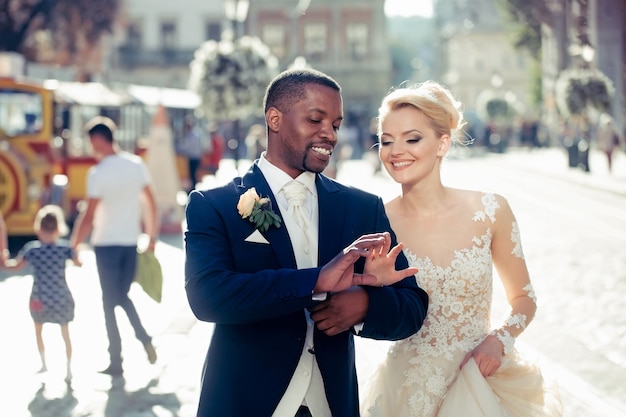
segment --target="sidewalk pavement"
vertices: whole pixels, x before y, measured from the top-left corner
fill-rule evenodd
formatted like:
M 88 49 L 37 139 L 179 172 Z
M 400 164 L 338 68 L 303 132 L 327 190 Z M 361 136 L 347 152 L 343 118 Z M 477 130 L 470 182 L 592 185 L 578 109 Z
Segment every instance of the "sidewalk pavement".
M 558 178 L 571 183 L 576 183 L 582 186 L 626 196 L 626 152 L 619 150 L 614 152 L 611 172 L 609 172 L 606 157 L 602 151 L 590 149 L 589 160 L 590 173 L 578 168 L 568 167 L 568 157 L 565 149 L 558 147 L 529 149 L 521 148 L 510 148 L 505 154 L 486 154 L 491 162 L 506 165 L 513 164 L 516 168 L 543 174 L 551 177 Z

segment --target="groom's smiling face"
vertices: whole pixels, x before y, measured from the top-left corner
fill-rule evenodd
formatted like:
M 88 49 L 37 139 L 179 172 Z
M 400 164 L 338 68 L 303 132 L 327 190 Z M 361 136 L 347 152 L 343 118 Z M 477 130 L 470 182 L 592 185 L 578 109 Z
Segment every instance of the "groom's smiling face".
M 307 84 L 304 88 L 304 98 L 297 101 L 283 112 L 276 110 L 274 116 L 269 118 L 271 134 L 268 143 L 267 157 L 269 161 L 283 170 L 294 178 L 304 171 L 308 171 L 317 173 L 323 171 L 329 163 L 332 152 L 337 142 L 337 132 L 343 119 L 342 99 L 339 91 L 323 85 L 313 84 Z

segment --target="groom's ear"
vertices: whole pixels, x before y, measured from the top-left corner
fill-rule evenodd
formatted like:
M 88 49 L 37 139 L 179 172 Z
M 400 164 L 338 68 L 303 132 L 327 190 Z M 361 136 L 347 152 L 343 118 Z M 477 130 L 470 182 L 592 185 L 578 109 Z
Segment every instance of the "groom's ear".
M 266 121 L 268 128 L 274 132 L 278 132 L 281 122 L 282 118 L 282 114 L 279 110 L 274 107 L 270 107 L 266 113 Z

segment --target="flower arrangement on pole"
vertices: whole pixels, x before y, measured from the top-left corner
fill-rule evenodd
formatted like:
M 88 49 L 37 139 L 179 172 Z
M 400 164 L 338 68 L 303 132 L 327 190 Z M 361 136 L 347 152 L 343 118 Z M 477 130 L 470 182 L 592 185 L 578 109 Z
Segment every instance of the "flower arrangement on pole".
M 561 72 L 556 83 L 556 94 L 557 104 L 560 111 L 565 117 L 574 116 L 585 116 L 588 111 L 592 109 L 602 112 L 610 110 L 614 89 L 612 81 L 604 74 L 600 70 L 578 69 L 569 69 Z
M 569 167 L 580 167 L 587 172 L 590 170 L 588 158 L 590 133 L 592 118 L 610 111 L 614 89 L 613 83 L 607 76 L 597 69 L 568 69 L 561 72 L 555 84 L 555 93 L 558 109 L 565 120 L 566 128 L 566 136 L 564 140 L 564 145 L 568 151 Z
M 278 59 L 272 55 L 270 50 L 258 37 L 244 36 L 233 41 L 226 39 L 218 41 L 210 40 L 202 44 L 195 52 L 194 58 L 190 65 L 189 88 L 199 94 L 202 102 L 201 107 L 208 118 L 215 121 L 239 120 L 254 114 L 262 114 L 262 103 L 266 87 L 278 72 Z

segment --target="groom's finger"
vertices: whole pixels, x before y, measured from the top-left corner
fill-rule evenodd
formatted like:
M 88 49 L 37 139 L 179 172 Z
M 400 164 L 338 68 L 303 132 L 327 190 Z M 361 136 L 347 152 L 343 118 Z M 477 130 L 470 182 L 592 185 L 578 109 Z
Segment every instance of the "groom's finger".
M 385 237 L 381 234 L 375 236 L 366 238 L 362 237 L 357 240 L 347 247 L 343 249 L 343 253 L 346 254 L 350 252 L 358 251 L 361 256 L 367 256 L 370 250 L 372 250 L 383 245 Z

